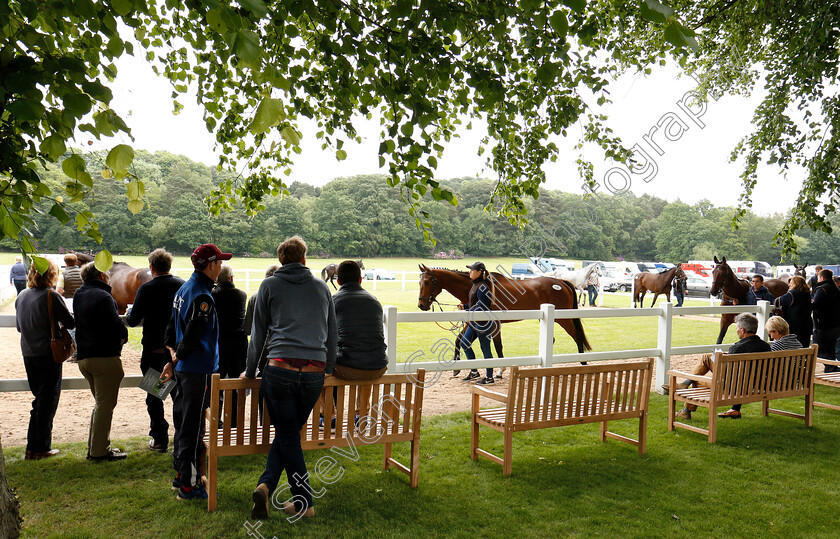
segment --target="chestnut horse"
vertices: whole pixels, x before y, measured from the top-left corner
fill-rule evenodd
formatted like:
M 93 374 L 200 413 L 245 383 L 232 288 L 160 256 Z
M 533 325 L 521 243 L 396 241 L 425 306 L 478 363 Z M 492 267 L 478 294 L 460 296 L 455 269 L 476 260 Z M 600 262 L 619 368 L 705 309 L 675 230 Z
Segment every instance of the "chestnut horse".
M 321 270 L 321 277 L 324 281 L 328 282 L 336 289 L 334 282 L 337 276 L 337 269 L 338 265 L 333 263 L 328 265 Z M 364 271 L 365 267 L 360 258 L 359 260 L 355 260 L 360 267 Z
M 152 279 L 150 268 L 134 268 L 123 262 L 115 262 L 109 272 L 110 279 L 111 293 L 117 303 L 119 314 L 124 314 L 129 304 L 133 304 L 137 291 L 142 284 Z M 75 253 L 80 265 L 94 261 L 94 257 L 90 255 L 82 253 Z
M 656 300 L 660 294 L 665 294 L 668 301 L 670 301 L 670 295 L 673 281 L 675 277 L 686 278 L 686 276 L 680 265 L 676 266 L 664 272 L 658 274 L 654 274 L 645 272 L 636 274 L 634 281 L 633 303 L 634 309 L 638 302 L 640 307 L 643 307 L 643 300 L 646 292 L 650 291 L 655 294 L 651 306 L 652 308 L 655 304 Z
M 713 297 L 723 292 L 721 305 L 734 305 L 745 304 L 748 290 L 752 283 L 744 279 L 739 279 L 727 263 L 725 256 L 719 261 L 715 255 L 714 260 L 716 264 L 712 274 L 713 282 L 710 293 Z M 766 279 L 764 283 L 775 299 L 788 291 L 788 284 L 778 279 Z M 736 314 L 728 313 L 721 315 L 719 336 L 717 340 L 717 345 L 722 343 L 728 328 L 734 321 Z
M 492 272 L 490 278 L 492 285 L 493 301 L 492 310 L 538 310 L 541 304 L 548 303 L 553 304 L 558 309 L 578 309 L 576 290 L 566 281 L 545 277 L 541 277 L 520 281 L 512 281 L 501 274 Z M 462 303 L 468 303 L 472 282 L 467 272 L 433 268 L 420 265 L 421 274 L 418 307 L 427 312 L 440 293 L 444 288 Z M 576 341 L 579 353 L 591 349 L 580 320 L 576 318 L 555 321 Z M 493 339 L 498 357 L 503 357 L 502 345 L 500 331 L 495 331 Z M 455 360 L 459 358 L 461 336 L 467 327 L 464 327 L 456 339 L 455 348 Z M 513 322 L 515 320 L 505 320 L 501 323 Z

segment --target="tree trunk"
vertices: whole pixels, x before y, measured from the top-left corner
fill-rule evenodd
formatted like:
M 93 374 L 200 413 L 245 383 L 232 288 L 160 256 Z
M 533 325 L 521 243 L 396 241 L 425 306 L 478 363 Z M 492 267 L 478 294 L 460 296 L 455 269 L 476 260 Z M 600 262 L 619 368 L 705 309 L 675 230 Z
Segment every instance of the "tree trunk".
M 2 441 L 0 438 L 0 537 L 16 538 L 19 537 L 21 520 L 20 519 L 18 502 L 14 494 L 7 484 L 5 462 L 2 447 Z

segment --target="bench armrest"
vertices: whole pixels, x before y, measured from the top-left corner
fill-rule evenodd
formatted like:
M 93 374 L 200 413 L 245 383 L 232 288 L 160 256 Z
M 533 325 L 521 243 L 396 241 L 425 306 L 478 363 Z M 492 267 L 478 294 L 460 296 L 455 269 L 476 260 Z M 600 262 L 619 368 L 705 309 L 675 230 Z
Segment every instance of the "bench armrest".
M 677 370 L 670 370 L 666 373 L 669 377 L 672 376 L 681 377 L 687 379 L 698 382 L 712 383 L 712 378 L 708 376 L 697 375 Z
M 485 388 L 476 386 L 472 386 L 471 389 L 472 393 L 505 403 L 508 401 L 508 396 L 499 392 L 491 391 Z
M 832 365 L 840 367 L 840 361 L 836 360 L 830 360 L 821 358 L 817 358 L 815 362 L 827 365 Z

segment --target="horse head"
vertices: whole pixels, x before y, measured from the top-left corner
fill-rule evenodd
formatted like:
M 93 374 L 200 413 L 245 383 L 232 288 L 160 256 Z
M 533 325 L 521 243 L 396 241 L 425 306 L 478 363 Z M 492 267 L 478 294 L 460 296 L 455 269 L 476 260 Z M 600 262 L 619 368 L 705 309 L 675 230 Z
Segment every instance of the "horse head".
M 795 268 L 794 276 L 800 276 L 804 278 L 806 275 L 805 268 L 810 264 L 806 263 L 804 265 L 800 265 L 794 264 Z
M 712 273 L 713 283 L 710 292 L 710 296 L 717 296 L 722 290 L 726 281 L 730 276 L 734 276 L 733 272 L 726 262 L 726 257 L 723 257 L 720 261 L 715 255 L 714 259 L 715 267 Z
M 360 269 L 364 270 L 366 269 L 363 263 L 362 259 L 360 259 L 356 261 L 360 268 Z
M 687 277 L 687 276 L 679 263 L 676 267 L 675 278 L 683 280 L 688 278 Z
M 418 308 L 424 311 L 428 311 L 431 307 L 432 302 L 436 299 L 437 295 L 443 290 L 438 282 L 433 270 L 420 263 L 419 268 L 421 272 L 420 277 L 420 290 L 418 300 Z

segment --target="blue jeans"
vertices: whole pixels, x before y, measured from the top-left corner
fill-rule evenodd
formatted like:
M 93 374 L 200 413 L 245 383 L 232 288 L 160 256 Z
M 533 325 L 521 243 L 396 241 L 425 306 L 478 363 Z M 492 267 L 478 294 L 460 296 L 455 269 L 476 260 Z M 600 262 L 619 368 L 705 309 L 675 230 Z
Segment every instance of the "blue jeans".
M 478 337 L 480 347 L 485 359 L 493 358 L 491 347 L 490 333 L 479 332 L 470 324 L 463 335 L 460 343 L 468 360 L 475 359 L 475 354 L 472 348 L 473 341 Z M 485 375 L 489 378 L 493 378 L 493 368 L 488 368 Z M 476 368 L 471 370 L 477 372 Z
M 321 393 L 324 382 L 324 373 L 300 372 L 267 365 L 264 370 L 261 385 L 261 394 L 277 432 L 270 449 L 265 470 L 258 482 L 267 486 L 271 495 L 274 491 L 285 469 L 291 494 L 299 511 L 302 503 L 308 504 L 302 509 L 306 510 L 313 505 L 312 497 L 300 442 L 300 430 L 306 422 Z
M 676 307 L 682 307 L 684 300 L 684 295 L 680 293 L 676 292 L 675 291 L 675 296 L 677 303 L 676 302 Z
M 587 285 L 588 297 L 589 305 L 593 307 L 598 296 L 598 290 L 595 286 L 590 284 L 591 285 Z

